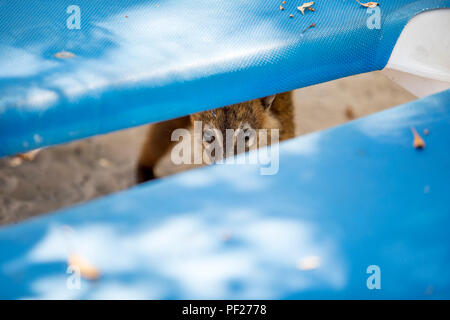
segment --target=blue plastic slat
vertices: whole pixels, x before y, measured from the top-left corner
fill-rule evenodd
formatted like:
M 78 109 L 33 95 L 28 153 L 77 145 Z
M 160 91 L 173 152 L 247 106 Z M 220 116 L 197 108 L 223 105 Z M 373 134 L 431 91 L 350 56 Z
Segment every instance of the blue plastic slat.
M 257 165 L 218 165 L 188 172 L 159 181 L 150 183 L 83 205 L 13 226 L 0 229 L 0 298 L 284 298 L 450 298 L 450 236 L 448 230 L 450 222 L 449 190 L 450 166 L 448 155 L 450 144 L 450 90 L 442 93 L 328 130 L 301 137 L 281 144 L 279 172 L 272 176 L 261 176 Z M 81 290 L 67 290 L 66 259 L 70 248 L 94 263 L 104 275 L 96 282 L 83 281 Z M 381 269 L 381 290 L 368 290 L 366 268 L 375 264 Z M 431 133 L 425 137 L 426 149 L 420 150 L 413 149 L 411 125 L 421 132 L 426 128 Z M 307 271 L 298 269 L 299 262 L 301 267 L 317 269 Z M 65 226 L 70 226 L 74 231 L 67 233 Z
M 144 0 L 104 1 L 80 0 L 75 3 L 81 8 L 81 30 L 69 30 L 66 26 L 68 1 L 58 0 L 52 1 L 31 0 L 27 1 L 3 1 L 0 6 L 0 156 L 6 155 L 155 121 L 166 119 L 343 77 L 384 68 L 402 28 L 411 17 L 423 11 L 438 8 L 450 7 L 449 0 L 380 0 L 381 29 L 367 28 L 367 20 L 373 14 L 353 0 L 339 1 L 315 0 L 316 12 L 307 12 L 303 17 L 295 7 L 300 3 L 288 2 L 284 11 L 279 11 L 280 0 L 256 1 L 251 0 L 235 1 L 202 0 L 188 1 L 165 0 L 157 1 Z M 57 59 L 54 54 L 65 50 L 77 56 L 71 59 Z M 317 26 L 303 32 L 313 22 Z

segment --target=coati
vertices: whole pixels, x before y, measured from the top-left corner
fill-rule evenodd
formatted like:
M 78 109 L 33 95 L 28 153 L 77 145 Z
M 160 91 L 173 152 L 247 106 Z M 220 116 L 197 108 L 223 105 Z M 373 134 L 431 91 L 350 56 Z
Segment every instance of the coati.
M 179 128 L 193 129 L 193 125 L 195 121 L 202 121 L 203 137 L 202 142 L 205 147 L 211 142 L 211 136 L 208 131 L 212 129 L 219 130 L 225 138 L 226 136 L 226 129 L 245 130 L 251 128 L 257 131 L 260 129 L 279 129 L 279 139 L 282 141 L 294 137 L 295 133 L 294 116 L 294 110 L 291 91 L 279 94 L 236 104 L 221 108 L 197 113 L 187 116 L 150 125 L 147 136 L 142 148 L 138 162 L 137 175 L 137 180 L 139 183 L 156 178 L 154 170 L 155 166 L 167 152 L 171 151 L 176 142 L 171 141 L 172 132 Z

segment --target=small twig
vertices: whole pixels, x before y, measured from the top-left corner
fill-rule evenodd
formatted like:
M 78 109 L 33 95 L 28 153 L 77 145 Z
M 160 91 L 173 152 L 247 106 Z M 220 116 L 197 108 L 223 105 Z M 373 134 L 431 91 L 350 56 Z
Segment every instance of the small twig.
M 302 31 L 302 34 L 306 32 L 307 30 L 316 26 L 315 22 L 314 24 L 313 22 L 312 24 Z
M 374 2 L 361 3 L 359 0 L 356 0 L 359 4 L 365 7 L 370 8 L 374 8 L 378 6 L 379 4 L 380 3 Z

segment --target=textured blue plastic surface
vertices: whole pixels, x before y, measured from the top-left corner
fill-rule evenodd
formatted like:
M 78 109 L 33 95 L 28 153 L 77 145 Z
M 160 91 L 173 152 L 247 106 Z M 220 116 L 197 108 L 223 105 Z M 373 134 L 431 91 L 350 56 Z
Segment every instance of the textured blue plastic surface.
M 272 176 L 260 176 L 258 166 L 242 165 L 228 166 L 220 165 L 191 171 L 156 182 L 151 182 L 105 198 L 0 230 L 0 298 L 296 298 L 450 298 L 450 212 L 449 199 L 450 164 L 448 154 L 450 147 L 450 90 L 439 94 L 325 131 L 297 138 L 280 145 L 280 173 Z M 66 259 L 70 248 L 94 263 L 104 275 L 96 282 L 83 281 L 81 290 L 67 290 Z M 381 290 L 368 290 L 366 268 L 375 264 L 381 269 Z M 411 125 L 421 133 L 426 127 L 429 131 L 424 151 L 412 148 Z M 309 271 L 297 269 L 298 262 L 304 267 L 317 268 Z M 74 231 L 67 234 L 65 226 L 70 226 Z
M 304 17 L 295 8 L 300 4 L 289 0 L 284 11 L 279 11 L 280 0 L 255 1 L 251 0 L 231 1 L 205 0 L 183 1 L 173 0 L 75 1 L 81 10 L 81 30 L 66 29 L 67 8 L 72 2 L 59 0 L 49 1 L 30 0 L 26 1 L 1 1 L 0 7 L 0 156 L 63 142 L 243 101 L 351 75 L 383 68 L 387 62 L 398 36 L 409 19 L 420 12 L 437 8 L 450 7 L 450 0 L 380 0 L 382 29 L 367 28 L 368 10 L 352 0 L 316 0 L 316 12 L 307 12 Z M 57 59 L 55 53 L 68 50 L 77 56 L 72 59 Z M 317 26 L 303 32 L 313 22 Z M 294 13 L 295 17 L 290 20 L 289 13 Z

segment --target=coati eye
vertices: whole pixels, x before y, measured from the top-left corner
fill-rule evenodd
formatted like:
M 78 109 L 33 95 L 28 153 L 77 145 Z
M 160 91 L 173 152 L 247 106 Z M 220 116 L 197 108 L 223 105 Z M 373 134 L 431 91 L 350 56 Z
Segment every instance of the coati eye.
M 245 137 L 245 141 L 249 141 L 250 139 L 251 132 L 247 129 L 245 129 L 244 132 Z
M 243 130 L 244 140 L 247 147 L 253 145 L 255 138 L 256 134 L 255 130 L 254 130 L 248 126 L 248 127 L 243 128 Z
M 244 130 L 245 140 L 246 142 L 250 142 L 249 141 L 251 137 L 250 138 L 250 133 L 248 129 L 246 129 Z
M 205 142 L 210 143 L 211 143 L 215 141 L 215 136 L 213 131 L 214 130 L 208 129 L 206 130 L 205 130 L 203 135 L 204 139 Z

